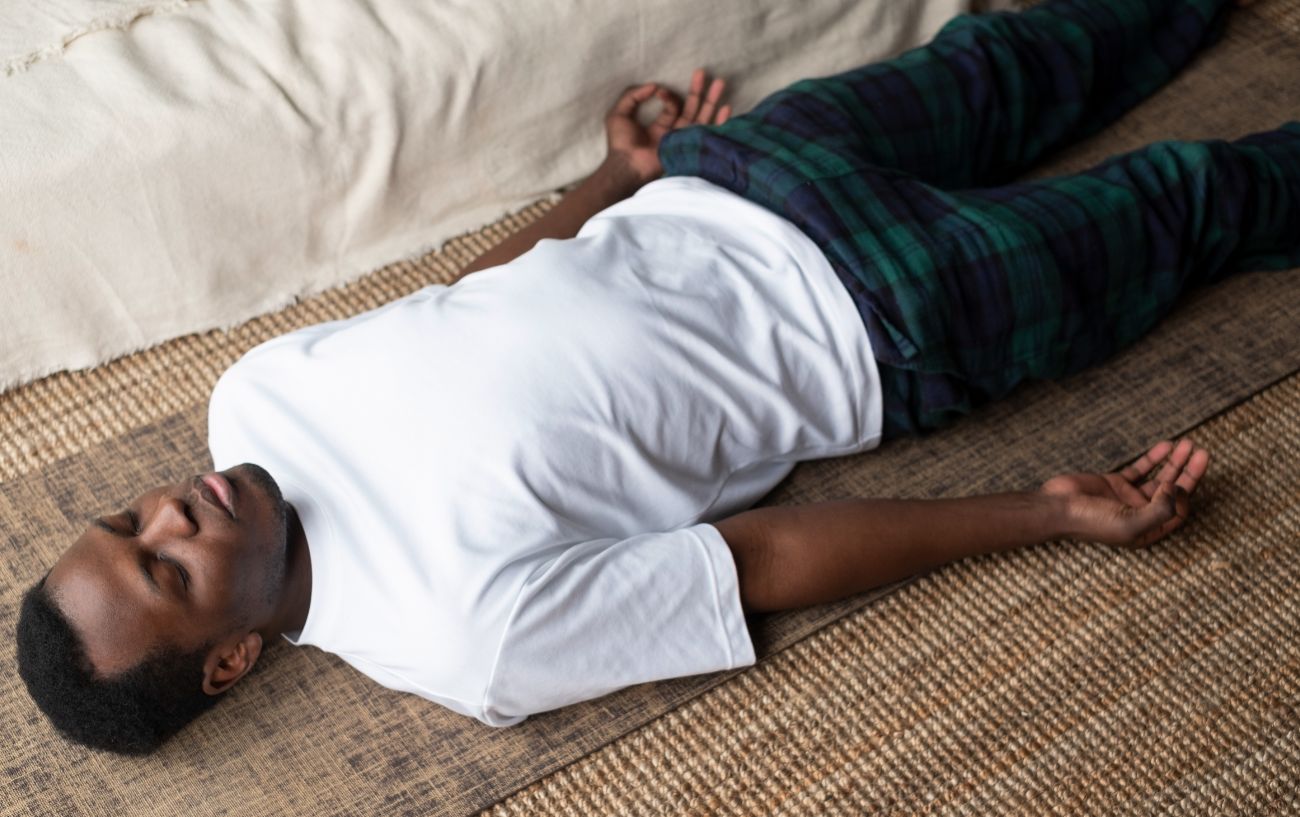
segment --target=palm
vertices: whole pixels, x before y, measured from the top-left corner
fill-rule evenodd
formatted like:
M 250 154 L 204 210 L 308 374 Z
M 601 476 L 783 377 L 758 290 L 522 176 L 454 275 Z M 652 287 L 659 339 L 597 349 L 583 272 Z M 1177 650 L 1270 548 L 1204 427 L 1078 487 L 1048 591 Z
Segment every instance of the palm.
M 1181 525 L 1190 511 L 1190 497 L 1208 467 L 1209 453 L 1195 446 L 1190 440 L 1182 440 L 1177 446 L 1167 440 L 1159 442 L 1133 464 L 1117 472 L 1104 474 L 1078 473 L 1060 475 L 1044 482 L 1041 491 L 1066 498 L 1072 526 L 1080 537 L 1110 544 L 1143 547 L 1160 539 Z M 1167 460 L 1155 480 L 1143 481 L 1161 460 Z

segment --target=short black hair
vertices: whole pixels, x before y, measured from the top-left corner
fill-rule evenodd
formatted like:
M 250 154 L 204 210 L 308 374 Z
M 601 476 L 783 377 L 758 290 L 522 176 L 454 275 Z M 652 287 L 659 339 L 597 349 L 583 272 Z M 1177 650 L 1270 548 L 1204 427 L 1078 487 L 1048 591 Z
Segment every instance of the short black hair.
M 19 672 L 32 698 L 59 731 L 80 744 L 127 755 L 149 755 L 190 721 L 216 704 L 218 698 L 202 691 L 203 663 L 209 646 L 189 653 L 174 649 L 152 650 L 137 666 L 108 678 L 97 678 L 81 641 L 45 586 L 44 577 L 26 592 L 20 610 L 16 641 Z

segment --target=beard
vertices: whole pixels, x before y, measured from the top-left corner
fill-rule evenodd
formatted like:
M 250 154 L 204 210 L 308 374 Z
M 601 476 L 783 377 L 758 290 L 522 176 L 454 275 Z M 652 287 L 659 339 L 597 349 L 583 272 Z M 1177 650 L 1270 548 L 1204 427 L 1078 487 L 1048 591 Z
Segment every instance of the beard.
M 280 488 L 270 473 L 260 466 L 252 463 L 244 463 L 237 467 L 249 481 L 268 497 L 273 513 L 271 528 L 273 540 L 267 543 L 268 567 L 263 592 L 266 602 L 273 605 L 281 594 L 287 573 L 289 544 L 292 509 L 284 499 Z

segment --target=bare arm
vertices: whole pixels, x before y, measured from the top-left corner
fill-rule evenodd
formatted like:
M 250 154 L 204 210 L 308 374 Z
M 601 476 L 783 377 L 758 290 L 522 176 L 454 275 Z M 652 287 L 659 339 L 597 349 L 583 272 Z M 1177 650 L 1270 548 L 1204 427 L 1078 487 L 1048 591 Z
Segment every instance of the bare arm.
M 565 195 L 562 199 L 537 220 L 513 234 L 480 256 L 462 270 L 458 278 L 474 272 L 507 263 L 528 251 L 540 241 L 547 238 L 562 239 L 574 237 L 582 226 L 591 216 L 633 194 L 642 185 L 607 169 L 603 163 L 599 170 Z
M 663 174 L 658 155 L 658 143 L 667 132 L 692 124 L 720 124 L 730 118 L 731 106 L 718 104 L 725 88 L 725 81 L 719 78 L 706 85 L 707 76 L 702 68 L 694 72 L 685 104 L 668 89 L 652 82 L 627 89 L 606 116 L 607 157 L 595 173 L 565 195 L 559 202 L 536 221 L 507 238 L 464 268 L 458 277 L 512 261 L 546 238 L 565 239 L 574 237 L 585 222 L 598 212 L 632 195 L 642 186 Z M 654 96 L 664 104 L 661 113 L 651 124 L 644 126 L 635 119 L 638 108 Z
M 1208 452 L 1183 439 L 1178 445 L 1163 440 L 1127 469 L 1111 474 L 1065 474 L 1046 481 L 1038 490 L 938 500 L 870 499 L 758 508 L 721 520 L 716 525 L 736 558 L 742 604 L 748 611 L 772 611 L 806 606 L 838 599 L 973 555 L 1002 551 L 1062 537 L 1132 547 L 1145 547 L 1178 527 L 1188 515 L 1190 494 L 1208 467 Z M 1156 480 L 1140 482 L 1165 457 L 1169 458 Z

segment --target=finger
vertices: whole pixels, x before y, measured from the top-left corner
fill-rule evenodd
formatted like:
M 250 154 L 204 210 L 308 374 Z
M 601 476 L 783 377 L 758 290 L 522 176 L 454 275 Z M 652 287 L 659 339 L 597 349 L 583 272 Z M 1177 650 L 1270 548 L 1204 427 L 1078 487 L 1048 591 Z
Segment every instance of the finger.
M 1160 482 L 1173 482 L 1182 471 L 1191 456 L 1194 446 L 1191 440 L 1187 438 L 1179 440 L 1162 467 L 1156 478 Z
M 1167 440 L 1161 440 L 1152 446 L 1150 450 L 1137 459 L 1134 463 L 1121 471 L 1121 475 L 1131 482 L 1136 482 L 1143 478 L 1158 463 L 1164 459 L 1173 447 L 1173 443 Z
M 665 130 L 670 128 L 680 115 L 682 104 L 680 98 L 667 88 L 660 88 L 656 95 L 661 100 L 663 108 L 651 127 L 658 129 Z
M 1183 516 L 1179 515 L 1178 488 L 1171 482 L 1162 482 L 1148 504 L 1136 512 L 1133 518 L 1134 527 L 1137 531 L 1135 542 L 1140 545 L 1150 544 L 1176 528 L 1186 514 L 1186 503 L 1183 504 Z
M 725 80 L 716 77 L 709 86 L 707 94 L 695 120 L 699 124 L 709 124 L 713 116 L 726 85 Z
M 1197 447 L 1192 453 L 1185 468 L 1176 481 L 1176 485 L 1189 494 L 1193 492 L 1208 469 L 1210 457 L 1209 453 L 1206 449 Z
M 715 118 L 715 123 L 721 125 L 730 119 L 732 112 L 732 106 L 728 104 L 722 106 L 719 110 Z
M 658 87 L 655 83 L 647 83 L 642 85 L 630 87 L 624 91 L 610 113 L 621 116 L 631 116 L 640 104 L 650 98 Z
M 700 107 L 706 76 L 704 69 L 700 68 L 693 73 L 687 97 L 678 121 L 678 126 L 689 124 L 694 121 Z
M 1190 457 L 1193 446 L 1186 440 L 1180 440 L 1173 450 L 1171 451 L 1159 473 L 1140 486 L 1146 496 L 1152 497 L 1162 483 L 1174 483 L 1181 474 Z
M 1159 540 L 1180 527 L 1188 518 L 1190 510 L 1190 503 L 1187 494 L 1176 486 L 1166 491 L 1171 491 L 1173 496 L 1174 510 L 1172 515 L 1155 529 L 1150 531 L 1143 537 L 1146 544 Z
M 1143 492 L 1148 496 L 1152 496 L 1161 482 L 1170 481 L 1186 492 L 1192 493 L 1208 469 L 1209 459 L 1209 452 L 1192 444 L 1180 470 L 1174 473 L 1167 473 L 1169 466 L 1163 469 L 1158 478 L 1147 483 L 1142 486 Z M 1170 457 L 1170 463 L 1174 463 L 1174 457 Z

